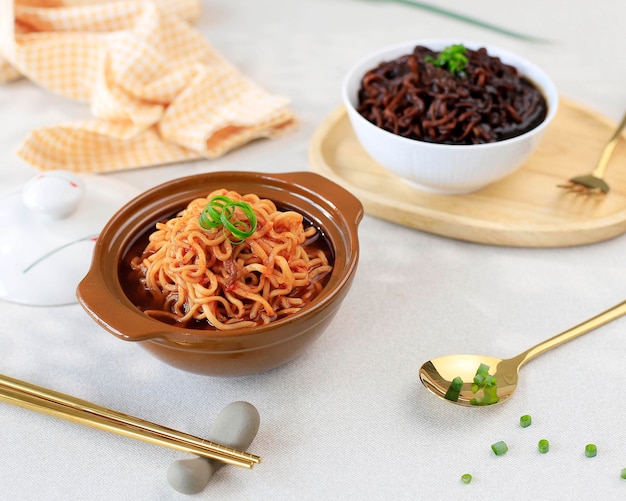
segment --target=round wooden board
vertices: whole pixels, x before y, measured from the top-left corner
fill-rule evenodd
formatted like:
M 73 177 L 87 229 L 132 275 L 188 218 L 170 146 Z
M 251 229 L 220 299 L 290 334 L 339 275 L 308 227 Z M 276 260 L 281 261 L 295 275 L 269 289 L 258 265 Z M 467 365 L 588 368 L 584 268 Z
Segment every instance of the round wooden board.
M 375 162 L 361 147 L 353 131 L 344 107 L 337 108 L 319 127 L 313 135 L 309 151 L 311 168 L 348 189 L 360 199 L 369 215 L 420 230 L 456 239 L 495 245 L 527 247 L 555 247 L 587 244 L 612 238 L 626 231 L 626 139 L 621 136 L 608 168 L 606 179 L 611 188 L 606 196 L 587 197 L 568 193 L 557 187 L 572 177 L 590 172 L 616 125 L 610 120 L 572 101 L 561 98 L 557 114 L 535 154 L 522 168 L 504 179 L 473 193 L 461 195 L 440 195 L 424 192 L 410 186 Z

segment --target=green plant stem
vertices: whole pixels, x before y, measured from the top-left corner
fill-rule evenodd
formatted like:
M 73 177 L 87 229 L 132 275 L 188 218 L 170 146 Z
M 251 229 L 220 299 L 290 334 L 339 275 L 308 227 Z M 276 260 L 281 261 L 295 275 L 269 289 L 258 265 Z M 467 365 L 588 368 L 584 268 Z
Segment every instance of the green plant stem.
M 550 43 L 549 40 L 528 35 L 513 31 L 475 18 L 427 3 L 410 0 L 368 0 L 371 1 L 395 3 L 407 5 L 425 10 L 476 26 L 514 38 L 521 40 L 538 43 Z

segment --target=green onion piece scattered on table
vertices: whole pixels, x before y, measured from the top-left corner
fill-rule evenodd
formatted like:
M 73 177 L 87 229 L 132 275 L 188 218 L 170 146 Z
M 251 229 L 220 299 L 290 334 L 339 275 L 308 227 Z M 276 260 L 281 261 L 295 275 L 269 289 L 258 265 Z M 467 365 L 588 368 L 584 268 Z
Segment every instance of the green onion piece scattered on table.
M 504 455 L 508 451 L 508 447 L 506 443 L 504 441 L 500 441 L 491 445 L 491 448 L 495 455 L 498 456 Z
M 549 441 L 545 439 L 541 439 L 538 443 L 538 451 L 542 454 L 546 454 L 549 450 Z
M 623 468 L 621 471 L 621 477 L 622 479 L 626 479 L 626 468 Z
M 529 427 L 532 423 L 532 419 L 530 415 L 524 415 L 520 417 L 520 426 L 524 428 Z
M 461 475 L 461 482 L 465 484 L 469 484 L 472 480 L 472 475 L 468 473 Z
M 223 195 L 219 195 L 212 198 L 204 209 L 199 220 L 200 225 L 205 229 L 210 229 L 222 226 L 229 231 L 231 235 L 239 241 L 243 241 L 250 236 L 256 231 L 257 223 L 257 217 L 249 203 L 241 201 L 235 201 Z M 239 220 L 235 218 L 235 212 L 238 207 L 245 216 L 246 220 Z
M 585 448 L 585 454 L 587 458 L 595 457 L 597 454 L 597 448 L 595 444 L 587 444 Z

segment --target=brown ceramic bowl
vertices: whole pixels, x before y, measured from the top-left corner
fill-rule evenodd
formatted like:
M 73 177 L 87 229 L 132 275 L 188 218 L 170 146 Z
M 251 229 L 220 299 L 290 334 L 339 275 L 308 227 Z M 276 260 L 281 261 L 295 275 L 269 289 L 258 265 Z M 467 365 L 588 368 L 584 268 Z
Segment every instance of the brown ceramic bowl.
M 235 376 L 262 372 L 279 366 L 297 357 L 324 331 L 338 310 L 352 283 L 359 258 L 358 225 L 363 215 L 362 205 L 351 193 L 320 175 L 307 172 L 276 174 L 244 172 L 214 172 L 186 177 L 165 183 L 145 192 L 129 202 L 112 217 L 99 235 L 90 269 L 77 288 L 78 300 L 90 316 L 103 328 L 123 340 L 139 342 L 141 346 L 160 360 L 177 368 L 195 373 L 216 376 Z M 120 281 L 118 270 L 125 253 L 135 241 L 158 221 L 165 219 L 185 207 L 194 198 L 205 196 L 220 187 L 243 193 L 253 193 L 272 200 L 281 207 L 298 211 L 322 229 L 334 253 L 334 265 L 329 281 L 320 294 L 300 312 L 263 326 L 227 331 L 204 330 L 174 326 L 149 317 L 128 299 Z

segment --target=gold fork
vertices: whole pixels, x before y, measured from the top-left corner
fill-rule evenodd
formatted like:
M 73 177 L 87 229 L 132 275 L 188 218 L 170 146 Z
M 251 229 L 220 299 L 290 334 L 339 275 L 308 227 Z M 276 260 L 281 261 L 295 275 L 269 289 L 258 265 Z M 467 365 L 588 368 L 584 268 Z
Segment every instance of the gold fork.
M 568 192 L 586 195 L 603 195 L 609 192 L 609 186 L 603 179 L 610 158 L 622 132 L 626 125 L 626 112 L 620 123 L 603 149 L 599 159 L 594 169 L 588 174 L 574 177 L 566 184 L 557 186 L 563 188 Z

